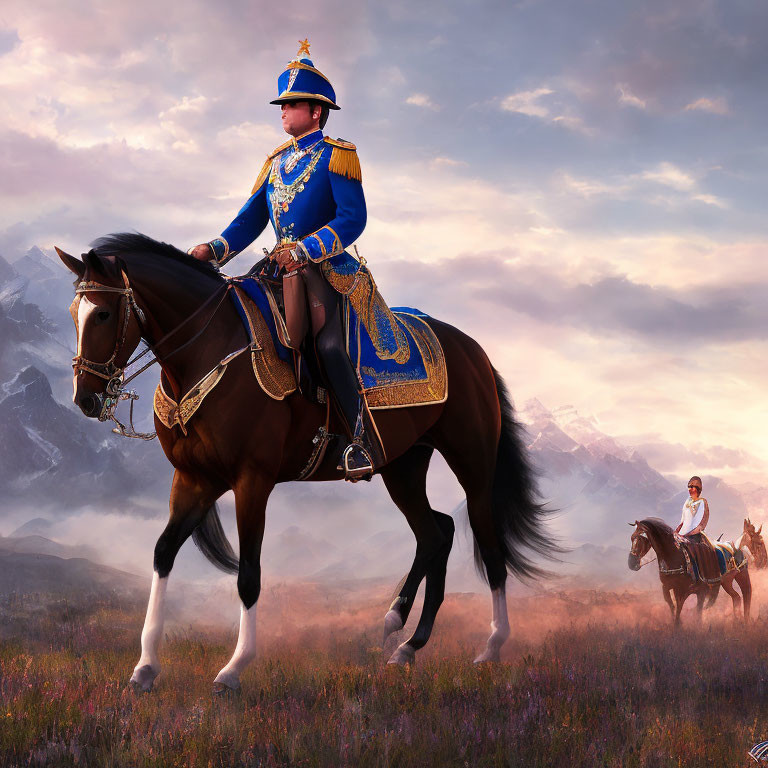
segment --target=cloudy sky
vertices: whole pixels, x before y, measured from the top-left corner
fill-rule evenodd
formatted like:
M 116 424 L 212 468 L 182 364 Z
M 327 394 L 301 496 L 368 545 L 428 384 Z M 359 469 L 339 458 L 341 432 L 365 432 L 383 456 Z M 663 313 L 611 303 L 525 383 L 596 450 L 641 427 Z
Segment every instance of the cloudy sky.
M 89 241 L 109 231 L 135 229 L 185 248 L 220 233 L 243 203 L 267 152 L 284 140 L 273 98 L 277 76 L 305 36 L 310 38 L 314 62 L 334 83 L 342 110 L 332 115 L 327 132 L 358 143 L 370 220 L 359 242 L 389 303 L 414 305 L 465 330 L 483 344 L 520 405 L 533 396 L 552 407 L 567 403 L 598 418 L 601 430 L 638 443 L 670 443 L 662 471 L 719 475 L 734 481 L 761 480 L 768 458 L 766 306 L 768 219 L 764 212 L 768 171 L 765 83 L 768 79 L 768 5 L 740 0 L 586 1 L 559 0 L 412 2 L 204 2 L 4 1 L 0 16 L 0 154 L 0 252 L 11 261 L 33 244 L 80 253 Z M 231 266 L 245 271 L 254 258 L 244 254 Z M 254 245 L 254 254 L 274 241 L 267 232 Z

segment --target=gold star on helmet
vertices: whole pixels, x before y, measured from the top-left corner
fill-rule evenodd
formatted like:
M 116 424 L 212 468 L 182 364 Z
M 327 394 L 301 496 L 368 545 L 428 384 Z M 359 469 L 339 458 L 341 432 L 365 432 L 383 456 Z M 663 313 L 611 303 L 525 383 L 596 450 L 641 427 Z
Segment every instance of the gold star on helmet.
M 297 60 L 301 58 L 305 53 L 308 58 L 310 55 L 310 44 L 307 38 L 303 40 L 299 40 L 300 47 L 296 56 Z

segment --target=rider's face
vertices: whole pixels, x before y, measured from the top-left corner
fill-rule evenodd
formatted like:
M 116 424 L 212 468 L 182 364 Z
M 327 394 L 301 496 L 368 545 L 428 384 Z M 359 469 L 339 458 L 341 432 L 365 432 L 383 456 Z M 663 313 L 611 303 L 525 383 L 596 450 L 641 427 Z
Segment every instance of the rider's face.
M 281 104 L 281 118 L 283 129 L 290 135 L 298 137 L 318 128 L 321 111 L 319 107 L 316 107 L 311 111 L 309 103 L 305 101 L 300 102 L 289 102 Z
M 688 488 L 689 494 L 692 498 L 696 499 L 699 495 L 700 492 L 697 486 L 689 483 Z

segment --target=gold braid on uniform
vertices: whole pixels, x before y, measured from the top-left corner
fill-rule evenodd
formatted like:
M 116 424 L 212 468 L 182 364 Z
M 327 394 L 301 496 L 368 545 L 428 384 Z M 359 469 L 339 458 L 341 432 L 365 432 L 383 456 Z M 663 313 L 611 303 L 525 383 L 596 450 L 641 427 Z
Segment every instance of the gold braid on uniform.
M 275 149 L 270 153 L 265 161 L 254 185 L 251 192 L 251 195 L 255 194 L 269 176 L 273 159 L 280 153 L 286 149 L 292 144 L 292 140 L 289 140 Z
M 332 151 L 329 163 L 329 171 L 358 181 L 362 181 L 362 177 L 360 164 L 358 156 L 356 152 L 356 147 L 353 143 L 338 139 L 334 140 L 326 137 L 324 141 L 332 146 Z

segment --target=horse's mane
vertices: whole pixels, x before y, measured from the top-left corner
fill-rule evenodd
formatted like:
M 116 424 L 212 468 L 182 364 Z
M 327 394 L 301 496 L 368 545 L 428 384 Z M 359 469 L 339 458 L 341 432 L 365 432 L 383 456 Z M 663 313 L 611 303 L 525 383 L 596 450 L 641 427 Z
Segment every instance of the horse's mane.
M 158 241 L 140 233 L 124 233 L 115 233 L 101 237 L 91 243 L 94 253 L 99 257 L 113 256 L 123 259 L 132 253 L 143 253 L 174 260 L 207 276 L 218 280 L 222 279 L 213 265 L 209 262 L 203 262 L 167 243 Z
M 673 534 L 673 529 L 664 521 L 659 518 L 647 518 L 639 521 L 637 521 L 652 532 L 655 533 L 669 536 Z

